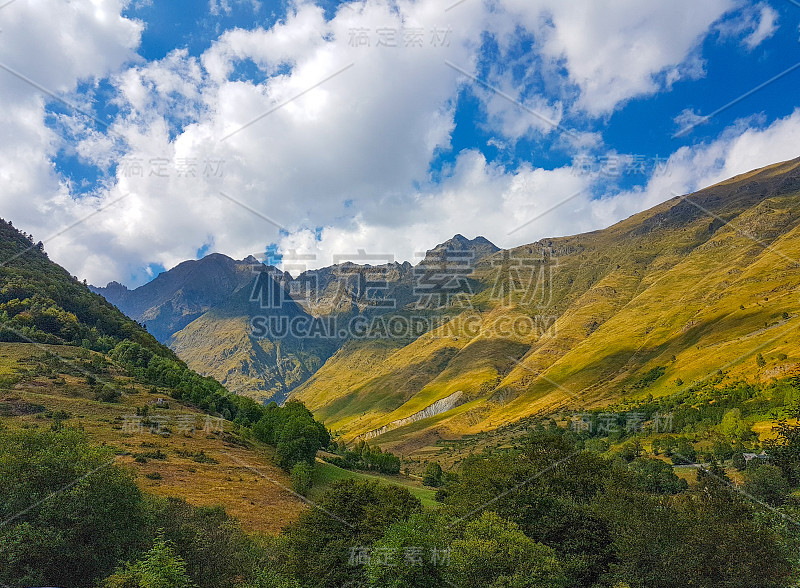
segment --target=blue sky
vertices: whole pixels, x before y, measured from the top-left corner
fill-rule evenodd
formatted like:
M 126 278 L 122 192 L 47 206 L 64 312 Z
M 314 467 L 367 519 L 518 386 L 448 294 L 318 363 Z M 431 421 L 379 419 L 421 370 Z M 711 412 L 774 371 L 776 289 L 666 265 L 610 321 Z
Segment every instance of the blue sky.
M 800 7 L 786 0 L 767 4 L 778 13 L 780 27 L 753 50 L 742 44 L 742 35 L 723 36 L 719 31 L 708 35 L 702 44 L 700 53 L 706 62 L 705 73 L 700 79 L 679 81 L 668 91 L 630 101 L 603 121 L 587 121 L 577 117 L 564 123 L 569 128 L 602 132 L 609 148 L 654 159 L 665 159 L 679 147 L 713 139 L 734 121 L 743 117 L 763 114 L 765 122 L 790 114 L 798 104 L 797 91 L 800 87 L 800 72 L 793 72 L 727 109 L 683 137 L 672 137 L 680 129 L 673 119 L 687 107 L 705 115 L 713 112 L 773 77 L 800 62 L 799 24 Z M 186 48 L 191 55 L 200 56 L 224 30 L 236 28 L 268 28 L 286 16 L 288 2 L 231 2 L 228 10 L 216 9 L 203 2 L 154 2 L 140 7 L 130 6 L 124 14 L 147 23 L 138 53 L 147 60 L 161 59 L 176 48 Z M 446 163 L 453 163 L 457 154 L 464 149 L 477 148 L 490 160 L 514 167 L 522 161 L 535 160 L 538 165 L 556 167 L 569 163 L 572 155 L 568 150 L 554 148 L 553 142 L 535 138 L 519 141 L 511 150 L 501 150 L 489 144 L 493 136 L 492 129 L 479 127 L 486 117 L 478 100 L 468 88 L 459 95 L 452 149 L 442 153 L 430 166 L 436 170 Z M 242 79 L 264 80 L 257 68 L 250 62 L 240 66 Z M 627 186 L 647 180 L 644 174 L 631 171 L 622 176 L 622 185 Z M 487 66 L 501 57 L 488 44 L 483 58 Z M 317 3 L 331 16 L 341 2 L 326 1 Z M 728 18 L 732 21 L 741 16 L 733 11 Z
M 579 117 L 566 121 L 565 126 L 581 130 L 602 131 L 608 147 L 623 153 L 665 158 L 678 148 L 714 138 L 738 118 L 763 114 L 765 123 L 792 113 L 798 102 L 797 92 L 800 87 L 800 71 L 788 74 L 753 95 L 730 107 L 683 137 L 672 137 L 679 129 L 673 118 L 688 107 L 703 115 L 713 112 L 773 77 L 800 62 L 800 45 L 799 40 L 800 6 L 785 0 L 767 4 L 778 13 L 780 25 L 773 34 L 752 50 L 742 43 L 742 35 L 724 36 L 718 32 L 708 35 L 701 45 L 701 55 L 706 62 L 705 73 L 700 79 L 679 81 L 668 91 L 630 101 L 604 121 L 585 121 Z M 161 59 L 176 48 L 186 48 L 190 55 L 200 56 L 224 30 L 236 28 L 268 28 L 286 16 L 287 2 L 262 1 L 255 5 L 250 2 L 231 2 L 228 10 L 216 9 L 203 2 L 154 2 L 148 5 L 128 7 L 124 15 L 143 21 L 146 25 L 138 53 L 147 60 Z M 479 128 L 486 117 L 471 91 L 466 88 L 459 97 L 452 148 L 432 162 L 432 169 L 439 169 L 443 163 L 453 163 L 456 155 L 463 149 L 478 148 L 490 160 L 514 167 L 522 161 L 535 160 L 538 165 L 557 167 L 571 162 L 571 153 L 554 147 L 552 141 L 522 140 L 510 151 L 498 149 L 489 144 L 493 136 L 492 130 Z M 242 79 L 263 80 L 256 67 L 250 62 L 241 66 Z M 630 172 L 624 176 L 623 184 L 643 182 L 643 174 Z M 341 2 L 326 1 L 317 3 L 331 16 Z M 488 47 L 483 59 L 490 64 L 500 56 Z M 728 19 L 735 20 L 739 15 L 734 11 Z
M 0 45 L 0 62 L 14 68 L 3 99 L 30 114 L 38 131 L 14 118 L 0 119 L 7 132 L 29 142 L 36 165 L 5 160 L 17 192 L 5 195 L 6 215 L 37 236 L 54 234 L 71 221 L 77 227 L 45 244 L 53 257 L 73 272 L 97 284 L 114 279 L 135 287 L 182 260 L 218 251 L 237 257 L 265 252 L 308 260 L 309 267 L 328 265 L 332 258 L 363 249 L 414 262 L 416 255 L 457 233 L 483 235 L 505 248 L 542 238 L 601 228 L 670 197 L 767 163 L 797 157 L 799 67 L 753 92 L 760 85 L 800 63 L 800 6 L 788 0 L 764 2 L 712 0 L 702 4 L 681 0 L 665 7 L 620 0 L 580 3 L 567 10 L 555 0 L 469 0 L 456 6 L 432 0 L 339 2 L 226 0 L 188 2 L 101 0 L 79 0 L 49 11 L 34 2 L 0 11 L 0 29 L 19 37 Z M 48 36 L 59 39 L 53 48 L 25 52 L 19 44 Z M 569 199 L 559 210 L 535 222 L 526 221 Z M 714 116 L 677 137 L 678 130 L 714 112 Z M 363 46 L 354 42 L 356 29 L 367 38 Z M 417 29 L 418 45 L 403 43 Z M 397 47 L 380 46 L 393 35 Z

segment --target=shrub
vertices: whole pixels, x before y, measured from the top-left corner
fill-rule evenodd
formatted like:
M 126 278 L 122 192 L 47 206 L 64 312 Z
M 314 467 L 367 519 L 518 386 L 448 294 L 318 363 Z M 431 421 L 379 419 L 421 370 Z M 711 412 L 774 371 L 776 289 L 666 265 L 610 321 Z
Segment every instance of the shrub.
M 305 462 L 299 462 L 292 467 L 291 472 L 291 481 L 294 491 L 304 496 L 310 491 L 313 483 L 313 467 Z

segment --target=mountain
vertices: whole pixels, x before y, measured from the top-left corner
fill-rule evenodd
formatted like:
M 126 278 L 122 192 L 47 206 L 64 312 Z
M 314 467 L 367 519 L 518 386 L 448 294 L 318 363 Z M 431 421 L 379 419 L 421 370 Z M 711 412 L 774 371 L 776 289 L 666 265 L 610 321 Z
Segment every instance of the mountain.
M 114 282 L 103 288 L 92 287 L 93 291 L 104 296 L 127 315 L 141 323 L 160 341 L 176 351 L 190 365 L 204 375 L 213 377 L 232 390 L 243 393 L 262 401 L 274 399 L 282 402 L 293 385 L 306 379 L 330 355 L 324 351 L 307 353 L 303 344 L 293 345 L 294 340 L 273 342 L 250 337 L 250 317 L 263 314 L 264 306 L 258 299 L 260 289 L 278 289 L 274 299 L 286 298 L 286 303 L 272 312 L 286 317 L 305 313 L 287 296 L 280 293 L 291 277 L 259 262 L 253 255 L 239 261 L 215 252 L 199 260 L 185 261 L 146 284 L 132 291 Z
M 105 288 L 90 287 L 92 291 L 101 295 L 133 319 L 146 325 L 149 332 L 164 344 L 175 333 L 213 307 L 224 304 L 233 293 L 251 281 L 261 264 L 252 256 L 240 261 L 236 261 L 222 254 L 212 254 L 200 260 L 183 262 L 168 272 L 164 272 L 148 283 L 132 291 L 117 282 L 111 282 Z
M 481 238 L 469 240 L 459 235 L 427 252 L 419 265 L 388 263 L 373 266 L 347 263 L 307 272 L 295 278 L 268 268 L 224 302 L 211 308 L 169 338 L 170 346 L 194 368 L 260 400 L 290 398 L 301 400 L 343 440 L 371 439 L 402 455 L 424 455 L 448 441 L 493 430 L 535 415 L 567 413 L 672 394 L 707 378 L 763 380 L 800 371 L 800 359 L 793 343 L 798 311 L 795 293 L 799 284 L 800 159 L 749 172 L 686 196 L 674 198 L 607 228 L 579 235 L 549 239 L 503 251 Z M 255 326 L 283 320 L 306 329 L 281 333 Z M 263 304 L 267 298 L 281 299 L 281 304 Z
M 140 326 L 49 259 L 41 246 L 0 218 L 0 429 L 10 435 L 25 431 L 49 434 L 63 429 L 84 435 L 97 451 L 108 450 L 116 462 L 139 474 L 135 482 L 149 494 L 182 498 L 197 507 L 222 505 L 248 529 L 274 533 L 296 518 L 304 508 L 302 500 L 284 489 L 291 483 L 288 475 L 274 464 L 272 447 L 258 442 L 219 413 L 255 412 L 261 409 L 250 400 L 232 396 L 217 382 L 200 377 Z M 51 497 L 74 485 L 60 474 L 39 477 L 53 486 Z M 41 455 L 29 447 L 31 454 L 26 466 L 34 473 L 51 455 L 40 447 Z M 6 534 L 18 524 L 30 526 L 30 516 L 16 520 L 16 516 L 7 519 Z M 62 522 L 51 518 L 46 525 L 76 526 L 71 517 Z M 32 505 L 26 496 L 24 513 L 37 512 L 40 501 Z M 35 480 L 38 475 L 25 470 L 18 474 L 25 480 Z M 124 287 L 108 288 L 124 295 Z M 82 535 L 76 553 L 85 547 Z M 13 494 L 13 483 L 3 489 Z M 74 512 L 82 512 L 76 502 Z M 78 459 L 73 452 L 67 459 Z
M 531 415 L 579 411 L 643 397 L 669 395 L 710 377 L 756 381 L 800 372 L 800 356 L 796 346 L 800 268 L 800 159 L 746 173 L 685 197 L 676 197 L 604 230 L 569 237 L 555 238 L 492 254 L 477 261 L 467 279 L 475 285 L 461 305 L 450 304 L 446 323 L 409 342 L 393 338 L 348 342 L 290 396 L 304 401 L 331 429 L 349 439 L 372 438 L 393 451 L 418 456 L 437 449 L 440 442 L 495 429 Z
M 355 319 L 392 314 L 414 306 L 419 297 L 415 292 L 421 273 L 438 271 L 444 252 L 455 252 L 471 264 L 499 249 L 481 236 L 472 240 L 457 236 L 429 251 L 416 269 L 409 262 L 363 265 L 347 262 L 315 270 L 304 271 L 296 277 L 260 263 L 253 256 L 239 262 L 221 254 L 212 254 L 200 260 L 184 262 L 133 291 L 113 282 L 102 288 L 92 288 L 150 331 L 199 373 L 213 377 L 232 390 L 263 402 L 285 400 L 291 391 L 312 376 L 349 338 L 349 323 Z M 282 320 L 305 331 L 310 324 L 324 330 L 307 337 L 302 333 L 260 333 L 261 327 Z M 341 328 L 326 328 L 325 317 L 335 319 Z
M 499 248 L 482 236 L 479 236 L 474 239 L 470 240 L 460 234 L 456 234 L 454 237 L 438 245 L 434 248 L 426 252 L 426 255 L 422 262 L 424 264 L 429 263 L 433 260 L 440 259 L 444 256 L 457 252 L 464 252 L 469 254 L 469 259 L 476 261 L 499 251 Z

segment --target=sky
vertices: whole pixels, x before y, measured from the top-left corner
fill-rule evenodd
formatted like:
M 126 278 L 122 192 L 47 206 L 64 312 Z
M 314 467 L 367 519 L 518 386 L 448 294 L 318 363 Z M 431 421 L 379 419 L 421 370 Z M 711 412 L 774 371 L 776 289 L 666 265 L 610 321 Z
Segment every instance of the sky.
M 185 260 L 219 251 L 240 260 L 250 254 L 296 272 L 349 259 L 358 262 L 419 261 L 421 253 L 459 233 L 471 238 L 482 235 L 504 249 L 542 239 L 603 228 L 664 201 L 758 167 L 800 156 L 800 2 L 721 0 L 650 2 L 635 0 L 443 0 L 337 2 L 333 0 L 14 0 L 0 3 L 0 215 L 44 243 L 49 256 L 79 278 L 99 286 L 114 280 L 133 288 Z

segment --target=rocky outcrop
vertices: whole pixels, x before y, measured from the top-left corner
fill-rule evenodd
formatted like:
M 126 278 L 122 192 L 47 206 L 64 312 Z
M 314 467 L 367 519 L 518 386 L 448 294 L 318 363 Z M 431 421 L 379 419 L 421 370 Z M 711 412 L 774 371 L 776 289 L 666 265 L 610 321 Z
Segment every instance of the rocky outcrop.
M 385 433 L 398 428 L 418 421 L 427 418 L 441 414 L 450 410 L 457 406 L 462 395 L 462 391 L 458 391 L 433 403 L 422 410 L 407 417 L 393 421 L 379 428 L 361 435 L 356 438 L 358 440 L 362 439 L 367 440 L 373 439 Z

